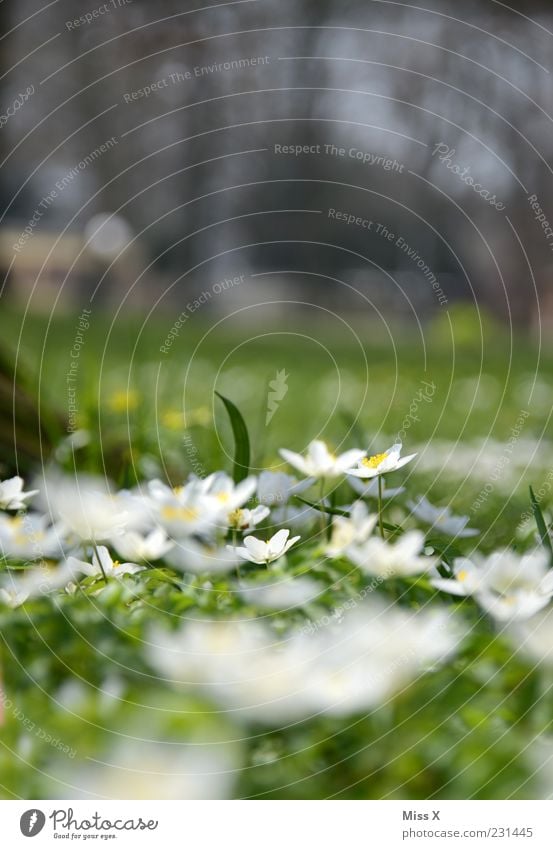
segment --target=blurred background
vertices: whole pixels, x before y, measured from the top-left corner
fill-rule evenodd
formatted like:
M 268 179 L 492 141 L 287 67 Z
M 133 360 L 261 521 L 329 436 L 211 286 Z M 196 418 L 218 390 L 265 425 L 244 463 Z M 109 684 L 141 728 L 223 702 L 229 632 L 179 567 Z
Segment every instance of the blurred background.
M 377 442 L 398 432 L 423 379 L 436 382 L 435 399 L 408 437 L 508 436 L 522 408 L 532 413 L 524 433 L 540 437 L 548 423 L 550 374 L 549 332 L 553 321 L 553 232 L 550 44 L 553 14 L 549 3 L 467 2 L 418 5 L 387 0 L 240 0 L 221 4 L 119 0 L 40 3 L 2 3 L 0 182 L 3 198 L 0 237 L 0 303 L 4 366 L 4 466 L 24 468 L 40 459 L 60 434 L 102 425 L 100 411 L 118 417 L 130 452 L 129 425 L 153 433 L 172 424 L 176 433 L 212 418 L 213 389 L 218 388 L 243 405 L 249 420 L 263 423 L 269 383 L 280 370 L 288 375 L 285 404 L 268 431 L 260 424 L 264 454 L 273 457 L 284 439 L 298 449 L 319 434 L 342 440 L 344 412 Z M 39 427 L 24 433 L 37 408 L 43 409 Z M 308 432 L 297 440 L 297 425 L 308 413 Z M 20 445 L 12 445 L 14 408 Z

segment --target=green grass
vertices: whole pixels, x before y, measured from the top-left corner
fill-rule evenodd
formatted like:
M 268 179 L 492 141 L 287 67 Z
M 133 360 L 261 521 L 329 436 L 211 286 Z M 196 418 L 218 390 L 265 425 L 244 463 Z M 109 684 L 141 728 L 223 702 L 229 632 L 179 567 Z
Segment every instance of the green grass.
M 246 420 L 251 440 L 253 470 L 279 466 L 279 447 L 302 451 L 310 440 L 320 436 L 343 451 L 356 445 L 382 451 L 403 427 L 405 449 L 452 439 L 467 446 L 491 439 L 499 456 L 523 410 L 529 414 L 507 462 L 515 467 L 521 440 L 538 442 L 547 435 L 553 367 L 551 353 L 541 354 L 535 341 L 516 338 L 486 319 L 483 347 L 475 342 L 475 315 L 468 311 L 455 311 L 425 328 L 424 338 L 398 326 L 390 339 L 375 327 L 356 325 L 359 343 L 331 325 L 307 326 L 293 315 L 285 331 L 244 327 L 221 333 L 192 321 L 166 354 L 158 352 L 175 318 L 156 317 L 143 328 L 137 317 L 120 317 L 111 328 L 108 315 L 94 314 L 79 358 L 77 384 L 78 425 L 91 433 L 90 443 L 75 453 L 78 469 L 110 476 L 120 487 L 157 474 L 179 485 L 191 471 L 201 474 L 233 467 L 233 438 L 226 413 L 215 391 L 234 401 Z M 512 652 L 511 644 L 466 601 L 459 608 L 472 630 L 456 660 L 417 681 L 384 707 L 343 720 L 324 718 L 272 731 L 254 722 L 248 729 L 235 796 L 281 798 L 530 798 L 537 792 L 525 749 L 532 738 L 549 730 L 553 701 L 546 679 Z M 181 616 L 262 615 L 246 608 L 232 591 L 234 577 L 200 576 L 177 586 L 165 568 L 108 587 L 97 597 L 90 581 L 74 596 L 40 598 L 25 607 L 0 612 L 5 689 L 20 713 L 78 752 L 77 761 L 106 755 L 130 728 L 158 739 L 180 742 L 193 738 L 235 740 L 242 732 L 214 709 L 157 681 L 143 654 L 143 640 L 152 622 L 169 622 Z M 54 319 L 47 328 L 45 318 L 4 312 L 0 318 L 0 333 L 8 346 L 18 346 L 34 387 L 40 384 L 43 403 L 67 413 L 66 379 L 75 332 L 75 316 Z M 12 709 L 7 709 L 0 758 L 0 786 L 6 799 L 56 794 L 52 777 L 68 768 L 68 756 L 35 734 Z M 512 480 L 504 470 L 471 522 L 485 532 L 479 545 L 484 552 L 509 543 L 523 550 L 531 544 L 534 526 L 523 536 L 514 533 L 523 512 L 531 510 L 527 485 L 540 489 L 553 464 L 547 443 L 538 462 Z M 390 485 L 405 483 L 409 495 L 423 494 L 469 514 L 487 476 L 451 474 L 446 465 L 437 474 L 421 469 L 390 477 Z M 298 575 L 307 571 L 330 588 L 318 603 L 317 615 L 328 613 L 360 591 L 364 578 L 342 561 L 319 564 L 307 548 L 290 557 L 290 569 Z M 425 586 L 401 581 L 381 589 L 384 597 L 416 609 L 431 598 Z M 265 423 L 269 384 L 282 369 L 287 373 L 288 389 L 268 427 Z M 302 620 L 294 611 L 272 622 L 279 633 Z M 408 525 L 402 499 L 391 507 L 386 519 Z M 108 698 L 100 692 L 114 676 L 119 682 L 121 698 Z M 344 483 L 335 495 L 335 504 L 351 502 L 351 493 Z M 429 400 L 419 398 L 424 382 L 435 387 Z M 473 541 L 456 543 L 457 553 L 470 553 Z M 550 492 L 540 499 L 547 522 Z

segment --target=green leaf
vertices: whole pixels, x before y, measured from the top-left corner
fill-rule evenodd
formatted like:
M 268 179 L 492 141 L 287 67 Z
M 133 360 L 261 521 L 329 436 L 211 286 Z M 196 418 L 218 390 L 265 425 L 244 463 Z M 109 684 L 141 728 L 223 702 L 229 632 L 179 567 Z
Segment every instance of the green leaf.
M 533 490 L 532 485 L 529 488 L 532 507 L 541 542 L 548 552 L 553 562 L 553 545 L 545 521 L 544 517 Z
M 311 507 L 319 512 L 324 513 L 330 515 L 334 515 L 349 518 L 350 513 L 346 510 L 338 509 L 340 508 L 329 507 L 310 501 L 299 496 L 294 496 L 297 500 L 310 507 Z
M 215 392 L 225 406 L 231 423 L 235 445 L 233 477 L 235 483 L 238 483 L 248 476 L 250 464 L 250 441 L 247 427 L 243 417 L 238 409 L 230 400 L 223 396 L 219 392 Z

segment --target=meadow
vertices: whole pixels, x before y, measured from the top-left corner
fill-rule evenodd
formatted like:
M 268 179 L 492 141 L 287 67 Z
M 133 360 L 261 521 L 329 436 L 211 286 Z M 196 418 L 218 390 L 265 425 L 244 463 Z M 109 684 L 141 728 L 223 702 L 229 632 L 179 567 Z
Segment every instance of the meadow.
M 7 311 L 0 318 L 2 339 L 24 368 L 29 390 L 40 395 L 47 435 L 41 460 L 24 472 L 26 497 L 0 486 L 2 567 L 0 601 L 3 723 L 0 752 L 0 785 L 3 798 L 542 798 L 553 793 L 551 716 L 553 644 L 550 514 L 553 484 L 549 428 L 553 358 L 550 351 L 461 306 L 418 332 L 348 324 L 347 334 L 333 322 L 308 325 L 297 315 L 274 329 L 189 322 L 176 336 L 167 354 L 160 350 L 173 323 L 171 315 L 146 321 L 132 316 L 53 319 Z M 248 535 L 271 544 L 243 543 Z

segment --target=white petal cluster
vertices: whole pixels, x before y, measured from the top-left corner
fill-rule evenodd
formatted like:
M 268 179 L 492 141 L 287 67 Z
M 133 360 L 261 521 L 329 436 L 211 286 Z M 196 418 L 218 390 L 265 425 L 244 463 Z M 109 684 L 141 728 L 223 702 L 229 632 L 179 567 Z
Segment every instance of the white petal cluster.
M 374 536 L 361 545 L 352 544 L 346 550 L 346 555 L 354 564 L 366 574 L 380 578 L 407 577 L 416 575 L 429 571 L 433 566 L 436 560 L 423 554 L 424 544 L 424 534 L 420 531 L 414 530 L 406 533 L 395 542 L 391 542 Z
M 336 557 L 346 553 L 350 546 L 359 546 L 365 543 L 371 535 L 377 523 L 377 515 L 370 515 L 364 502 L 358 501 L 351 507 L 349 517 L 336 516 L 333 521 L 331 539 L 326 548 L 327 554 L 332 557 Z
M 236 553 L 244 560 L 260 565 L 267 565 L 284 556 L 287 552 L 300 538 L 299 536 L 289 539 L 290 530 L 282 529 L 267 541 L 261 540 L 253 536 L 249 536 L 244 539 L 244 547 L 240 547 L 236 549 Z
M 479 530 L 467 527 L 469 522 L 469 517 L 465 516 L 455 516 L 449 507 L 436 507 L 429 502 L 423 495 L 414 501 L 408 501 L 407 505 L 411 510 L 414 516 L 424 523 L 431 526 L 431 531 L 440 532 L 448 535 L 452 537 L 463 538 L 473 537 L 479 534 Z
M 66 563 L 53 567 L 43 565 L 3 575 L 0 584 L 0 602 L 11 608 L 22 606 L 26 601 L 46 595 L 58 589 L 68 586 L 74 577 L 74 573 L 70 565 Z
M 356 448 L 337 455 L 330 451 L 327 445 L 322 440 L 314 440 L 309 445 L 305 456 L 286 449 L 281 449 L 280 454 L 291 466 L 307 477 L 317 479 L 323 478 L 330 479 L 343 476 L 351 466 L 361 459 L 365 452 Z
M 510 550 L 506 549 L 494 552 L 486 558 L 476 553 L 470 558 L 455 559 L 452 578 L 433 578 L 432 583 L 437 589 L 459 596 L 473 596 L 484 611 L 500 622 L 528 619 L 540 610 L 548 605 L 553 595 L 553 572 L 550 568 L 548 553 L 541 549 L 522 555 Z
M 414 613 L 395 607 L 388 609 L 376 603 L 362 605 L 346 614 L 341 621 L 319 631 L 315 636 L 297 633 L 282 641 L 258 621 L 190 622 L 175 634 L 157 630 L 151 635 L 149 653 L 152 666 L 178 686 L 195 688 L 207 699 L 218 704 L 233 717 L 271 725 L 324 714 L 339 716 L 373 709 L 432 666 L 447 659 L 459 646 L 462 634 L 455 619 L 442 609 Z
M 80 478 L 61 478 L 57 477 L 48 482 L 43 497 L 46 501 L 50 517 L 63 528 L 68 536 L 72 536 L 78 541 L 87 541 L 102 542 L 122 534 L 129 525 L 132 515 L 119 498 L 111 493 L 102 480 L 84 477 Z
M 357 459 L 357 466 L 346 470 L 348 475 L 366 480 L 374 478 L 384 474 L 393 472 L 401 468 L 415 458 L 416 454 L 409 455 L 405 457 L 401 458 L 402 444 L 396 443 L 384 452 L 370 456 L 362 456 Z
M 286 576 L 278 580 L 273 580 L 269 582 L 244 585 L 239 588 L 239 593 L 246 603 L 270 610 L 286 610 L 292 608 L 304 606 L 315 600 L 321 592 L 321 588 L 318 583 L 307 577 L 298 577 L 294 578 Z
M 145 568 L 135 563 L 121 563 L 117 560 L 113 560 L 108 550 L 105 546 L 98 546 L 94 552 L 91 563 L 84 561 L 72 556 L 67 559 L 66 564 L 75 576 L 80 572 L 88 576 L 97 577 L 113 577 L 118 578 L 126 574 L 133 574 Z
M 236 745 L 221 743 L 217 745 L 193 741 L 140 739 L 138 735 L 129 737 L 127 733 L 122 741 L 96 758 L 74 766 L 70 763 L 57 765 L 51 779 L 56 790 L 56 798 L 64 799 L 187 800 L 213 800 L 230 798 L 241 765 L 240 748 Z
M 26 502 L 33 496 L 37 494 L 38 490 L 34 490 L 26 492 L 23 489 L 24 483 L 21 477 L 17 476 L 0 482 L 0 509 L 7 510 L 16 510 L 25 509 L 27 506 Z
M 515 623 L 510 626 L 514 644 L 518 650 L 535 663 L 553 667 L 553 607 L 549 606 L 530 618 Z
M 50 525 L 48 517 L 30 512 L 24 515 L 11 516 L 0 513 L 0 554 L 5 557 L 25 561 L 32 561 L 44 558 L 51 559 L 61 559 L 65 548 L 64 529 L 59 525 Z

